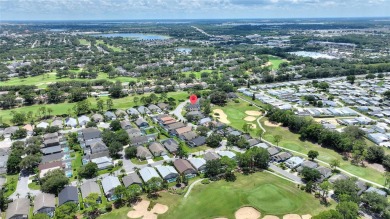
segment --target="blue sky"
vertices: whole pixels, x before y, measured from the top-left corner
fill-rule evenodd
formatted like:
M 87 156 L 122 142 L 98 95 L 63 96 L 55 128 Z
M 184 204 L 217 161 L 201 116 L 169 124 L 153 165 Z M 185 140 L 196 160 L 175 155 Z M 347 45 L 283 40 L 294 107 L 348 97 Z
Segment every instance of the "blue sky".
M 327 17 L 379 17 L 390 16 L 390 0 L 0 0 L 0 20 L 74 20 L 115 19 L 191 19 L 236 18 L 294 18 Z

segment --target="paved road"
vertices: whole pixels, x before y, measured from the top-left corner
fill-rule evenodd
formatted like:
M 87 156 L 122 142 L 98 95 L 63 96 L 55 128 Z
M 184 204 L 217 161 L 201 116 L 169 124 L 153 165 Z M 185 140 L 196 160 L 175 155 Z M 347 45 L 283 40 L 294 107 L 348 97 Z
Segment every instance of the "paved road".
M 301 178 L 282 169 L 273 164 L 269 164 L 269 169 L 273 170 L 274 172 L 278 173 L 283 176 L 299 184 L 304 184 L 304 183 Z
M 384 186 L 382 185 L 371 181 L 360 177 L 355 175 L 340 168 L 336 168 L 342 172 L 347 174 L 353 177 L 355 177 L 362 181 L 370 183 L 380 188 L 384 188 Z M 296 151 L 283 147 L 274 145 L 273 143 L 266 140 L 261 137 L 261 140 L 272 146 L 278 147 L 291 152 L 298 154 L 302 156 L 307 157 L 307 155 L 303 153 Z M 266 131 L 266 130 L 262 125 L 260 121 L 267 113 L 266 111 L 263 115 L 257 119 L 257 122 L 259 126 L 263 131 L 263 135 Z M 258 105 L 240 97 L 239 97 L 240 99 L 249 103 L 251 103 L 258 108 L 261 109 Z M 321 160 L 315 159 L 317 162 L 330 166 L 330 164 Z
M 19 198 L 23 198 L 27 197 L 28 192 L 29 194 L 30 192 L 31 196 L 35 196 L 41 193 L 43 193 L 39 190 L 32 190 L 28 188 L 29 176 L 24 176 L 22 177 L 21 177 L 17 184 L 17 187 L 15 191 L 10 197 L 12 199 L 17 199 L 19 194 Z
M 178 105 L 175 110 L 171 111 L 170 114 L 174 114 L 178 119 L 179 120 L 184 121 L 182 122 L 186 122 L 188 120 L 181 115 L 183 114 L 181 114 L 183 109 L 188 102 L 189 104 L 189 100 L 187 100 L 183 102 Z

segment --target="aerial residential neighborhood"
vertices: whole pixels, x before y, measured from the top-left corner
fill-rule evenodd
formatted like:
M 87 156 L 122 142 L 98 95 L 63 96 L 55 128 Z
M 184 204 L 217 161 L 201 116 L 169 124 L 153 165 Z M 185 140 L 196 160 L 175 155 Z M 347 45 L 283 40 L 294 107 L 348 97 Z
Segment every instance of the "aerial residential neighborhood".
M 390 219 L 390 26 L 388 1 L 189 1 L 185 0 L 175 1 L 17 1 L 3 0 L 0 6 L 0 219 L 110 219 L 114 218 L 173 219 L 228 218 L 245 219 Z

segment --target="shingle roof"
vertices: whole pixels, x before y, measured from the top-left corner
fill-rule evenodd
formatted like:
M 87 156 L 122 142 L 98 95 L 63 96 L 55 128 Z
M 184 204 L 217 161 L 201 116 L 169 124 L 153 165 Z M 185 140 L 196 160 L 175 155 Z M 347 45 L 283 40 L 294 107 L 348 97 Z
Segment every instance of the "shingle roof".
M 29 199 L 25 198 L 21 198 L 14 200 L 12 203 L 8 204 L 8 208 L 6 212 L 6 219 L 9 219 L 18 215 L 21 215 L 28 216 L 29 213 L 30 203 Z
M 189 158 L 188 160 L 198 171 L 202 166 L 206 165 L 206 160 L 202 158 Z
M 151 152 L 147 149 L 145 147 L 139 146 L 141 147 L 137 147 L 137 157 L 138 157 L 144 158 L 152 156 Z
M 107 176 L 101 180 L 102 186 L 105 194 L 108 194 L 110 191 L 111 190 L 121 185 L 120 181 L 119 181 L 118 177 L 112 176 Z
M 101 193 L 99 185 L 95 182 L 91 180 L 89 180 L 80 186 L 81 193 L 84 200 L 89 194 L 94 193 L 100 194 Z
M 164 178 L 171 174 L 172 175 L 176 175 L 176 176 L 180 175 L 178 173 L 174 168 L 175 167 L 169 166 L 162 166 L 160 165 L 155 167 L 162 177 Z
M 77 202 L 78 204 L 78 192 L 76 187 L 72 186 L 67 186 L 58 194 L 58 198 L 59 206 L 67 202 Z
M 195 171 L 195 170 L 187 160 L 181 159 L 179 159 L 174 161 L 174 165 L 179 172 L 181 173 L 185 172 L 185 171 L 190 169 Z
M 42 194 L 38 194 L 34 199 L 34 213 L 35 213 L 39 210 L 43 208 L 55 208 L 56 202 L 55 195 L 46 193 L 40 193 Z
M 145 167 L 143 168 L 142 168 L 139 172 L 144 182 L 148 182 L 151 178 L 156 177 L 160 178 L 160 177 L 155 169 L 151 167 Z
M 133 184 L 142 184 L 142 182 L 140 178 L 137 173 L 134 172 L 122 178 L 123 184 L 124 184 L 126 188 L 127 187 Z

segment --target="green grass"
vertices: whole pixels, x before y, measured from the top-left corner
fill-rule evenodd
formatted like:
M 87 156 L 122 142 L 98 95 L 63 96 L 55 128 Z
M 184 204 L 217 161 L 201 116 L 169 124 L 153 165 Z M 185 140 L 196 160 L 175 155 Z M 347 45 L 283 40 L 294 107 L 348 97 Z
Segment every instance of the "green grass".
M 111 49 L 115 52 L 120 52 L 123 50 L 119 47 L 112 46 L 108 44 L 107 44 L 102 40 L 96 40 L 96 44 L 103 44 L 107 46 L 107 47 Z
M 7 185 L 6 187 L 7 189 L 5 193 L 5 196 L 8 197 L 14 193 L 16 189 L 18 180 L 19 174 L 15 174 L 13 175 L 6 175 L 6 181 Z
M 155 162 L 163 160 L 163 157 L 161 156 L 159 157 L 155 157 L 154 156 L 153 161 L 155 161 Z
M 194 74 L 196 78 L 197 79 L 201 79 L 201 74 L 204 72 L 210 73 L 213 71 L 211 70 L 201 70 L 203 71 L 195 72 L 197 71 L 192 71 L 184 72 L 183 74 L 187 76 L 185 77 L 189 77 L 189 75 Z M 211 77 L 211 74 L 210 75 Z
M 368 167 L 364 167 L 352 165 L 349 161 L 344 161 L 341 155 L 333 150 L 325 148 L 307 141 L 301 141 L 298 134 L 291 133 L 287 128 L 279 127 L 269 127 L 264 125 L 264 121 L 268 119 L 264 118 L 261 121 L 263 126 L 267 131 L 263 136 L 263 138 L 269 141 L 274 142 L 273 136 L 277 135 L 281 135 L 282 139 L 279 145 L 286 148 L 306 154 L 307 154 L 309 150 L 315 150 L 319 152 L 319 156 L 318 159 L 324 161 L 328 163 L 334 159 L 340 160 L 341 165 L 339 167 L 355 175 L 360 177 L 383 185 L 385 181 L 384 177 L 382 173 L 372 168 Z
M 29 184 L 28 183 L 28 188 L 34 190 L 40 190 L 41 188 L 40 184 L 36 183 L 38 182 L 33 182 Z
M 189 219 L 194 218 L 208 218 L 223 217 L 234 218 L 234 212 L 243 206 L 250 206 L 254 207 L 260 211 L 262 216 L 269 214 L 280 216 L 290 213 L 302 214 L 310 214 L 314 215 L 321 211 L 325 210 L 324 206 L 310 194 L 304 192 L 297 188 L 295 184 L 267 173 L 257 173 L 247 176 L 239 174 L 235 182 L 227 182 L 223 180 L 206 185 L 199 184 L 195 186 L 188 197 L 180 199 L 180 196 L 163 193 L 161 198 L 155 202 L 168 205 L 169 209 L 167 213 L 158 217 L 161 218 L 185 218 Z
M 75 152 L 75 156 L 74 158 L 76 159 L 72 160 L 72 166 L 73 176 L 69 179 L 72 181 L 76 179 L 75 177 L 78 176 L 78 171 L 82 165 L 82 157 L 80 153 L 78 151 L 76 154 Z M 77 170 L 74 170 L 75 169 Z
M 105 214 L 98 217 L 100 219 L 128 219 L 127 214 L 133 208 L 129 207 L 121 207 L 123 208 L 112 210 L 114 211 Z
M 138 165 L 142 165 L 147 164 L 147 161 L 145 160 L 140 160 L 137 158 L 132 158 L 131 161 L 132 163 Z
M 82 45 L 84 45 L 89 46 L 90 44 L 90 42 L 85 39 L 79 39 L 79 43 Z
M 39 108 L 43 106 L 47 108 L 51 108 L 53 111 L 51 115 L 62 115 L 68 113 L 68 109 L 72 109 L 75 103 L 71 103 L 63 102 L 65 103 L 53 104 L 44 104 L 28 106 L 6 110 L 0 110 L 0 116 L 3 120 L 3 122 L 10 122 L 12 116 L 11 111 L 28 113 L 29 111 L 36 112 Z M 145 95 L 150 95 L 148 94 L 142 94 L 144 95 L 127 96 L 123 98 L 113 99 L 114 108 L 119 109 L 126 109 L 133 106 L 138 105 L 143 105 L 139 101 L 137 104 L 133 101 L 135 96 L 140 98 Z M 181 92 L 174 92 L 168 93 L 168 97 L 171 97 L 177 100 L 185 100 L 189 96 L 188 93 L 179 91 Z M 88 98 L 93 108 L 97 108 L 97 98 Z M 101 99 L 105 101 L 109 97 L 101 97 Z
M 281 63 L 287 62 L 285 60 L 281 59 L 282 58 L 275 56 L 271 56 L 270 54 L 269 58 L 269 62 L 273 63 L 272 64 L 272 70 L 278 70 Z
M 229 125 L 237 129 L 242 131 L 244 124 L 249 123 L 256 124 L 256 128 L 256 129 L 255 129 L 251 130 L 250 134 L 254 136 L 257 132 L 254 130 L 258 129 L 256 121 L 250 122 L 245 121 L 244 118 L 248 116 L 245 112 L 246 111 L 258 111 L 258 109 L 257 108 L 253 106 L 249 106 L 249 103 L 239 100 L 239 104 L 232 101 L 229 101 L 226 105 L 222 107 L 216 106 L 212 108 L 212 110 L 217 109 L 222 109 L 227 116 L 227 120 L 228 119 L 230 123 Z

